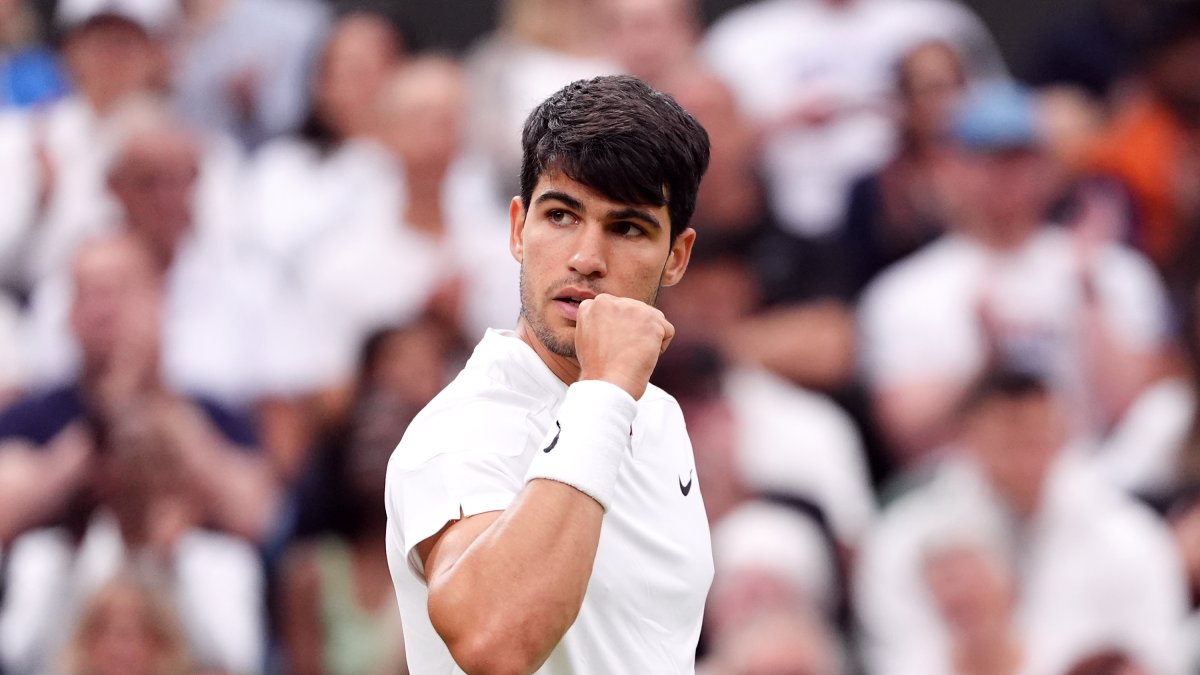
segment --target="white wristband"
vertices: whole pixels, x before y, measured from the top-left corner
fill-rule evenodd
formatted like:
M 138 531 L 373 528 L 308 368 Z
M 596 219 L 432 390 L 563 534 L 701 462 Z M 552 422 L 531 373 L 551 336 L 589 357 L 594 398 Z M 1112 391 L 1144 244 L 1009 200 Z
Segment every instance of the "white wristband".
M 567 484 L 592 497 L 607 511 L 611 502 L 621 464 L 630 449 L 632 424 L 637 412 L 636 402 L 627 392 L 616 385 L 600 380 L 585 380 L 570 385 L 556 420 L 536 452 L 526 474 L 526 482 L 535 479 L 548 479 Z

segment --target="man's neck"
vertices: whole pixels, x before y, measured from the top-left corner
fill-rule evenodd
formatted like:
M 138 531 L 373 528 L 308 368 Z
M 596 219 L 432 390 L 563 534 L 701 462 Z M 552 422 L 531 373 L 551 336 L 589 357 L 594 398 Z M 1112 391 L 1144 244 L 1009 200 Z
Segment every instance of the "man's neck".
M 572 384 L 580 379 L 580 364 L 576 358 L 563 356 L 555 353 L 545 346 L 542 342 L 533 332 L 522 317 L 519 321 L 515 332 L 518 337 L 529 345 L 555 376 L 568 385 Z

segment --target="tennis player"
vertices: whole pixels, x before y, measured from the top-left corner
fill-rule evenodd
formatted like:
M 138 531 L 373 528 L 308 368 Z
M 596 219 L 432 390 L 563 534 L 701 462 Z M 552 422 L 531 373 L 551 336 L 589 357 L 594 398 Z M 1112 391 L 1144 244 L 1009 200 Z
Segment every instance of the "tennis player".
M 677 401 L 647 382 L 658 359 L 674 337 L 674 329 L 654 304 L 661 287 L 677 283 L 685 272 L 696 233 L 688 225 L 709 153 L 707 133 L 674 100 L 630 76 L 613 76 L 572 83 L 535 108 L 524 126 L 521 194 L 512 200 L 510 249 L 521 265 L 521 313 L 515 331 L 488 330 L 461 373 L 414 420 L 391 458 L 387 474 L 388 556 L 400 606 L 410 670 L 417 675 L 461 673 L 546 674 L 692 673 L 704 603 L 713 573 L 709 534 L 690 443 Z

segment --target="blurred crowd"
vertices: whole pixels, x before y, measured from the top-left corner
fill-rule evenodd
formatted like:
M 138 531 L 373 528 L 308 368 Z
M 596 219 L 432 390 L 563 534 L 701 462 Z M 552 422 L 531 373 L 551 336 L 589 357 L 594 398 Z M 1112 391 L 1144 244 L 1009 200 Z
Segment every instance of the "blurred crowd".
M 695 0 L 506 0 L 497 28 L 462 55 L 413 52 L 416 39 L 375 7 L 308 0 L 58 0 L 49 14 L 22 0 L 0 0 L 0 672 L 4 675 L 375 674 L 407 672 L 385 552 L 383 468 L 409 420 L 455 373 L 486 327 L 513 327 L 519 310 L 518 267 L 508 252 L 508 202 L 517 191 L 520 124 L 533 105 L 572 79 L 627 71 L 672 94 L 707 127 L 713 150 L 693 223 L 699 234 L 687 277 L 660 298 L 679 335 L 654 375 L 684 408 L 712 532 L 716 569 L 698 661 L 704 675 L 1181 675 L 1200 671 L 1200 3 L 1191 0 L 1090 0 L 1030 41 L 1031 68 L 1014 77 L 981 20 L 957 0 L 751 0 L 717 17 L 702 17 Z

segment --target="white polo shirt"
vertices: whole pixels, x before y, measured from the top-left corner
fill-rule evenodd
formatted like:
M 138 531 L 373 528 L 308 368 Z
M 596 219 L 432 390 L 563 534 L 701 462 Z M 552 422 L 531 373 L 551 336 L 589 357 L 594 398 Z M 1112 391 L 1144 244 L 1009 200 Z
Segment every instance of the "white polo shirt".
M 694 656 L 713 568 L 709 531 L 690 443 L 679 406 L 671 396 L 651 384 L 637 404 L 630 453 L 621 466 L 612 502 L 604 517 L 595 563 L 579 616 L 538 673 L 544 675 L 633 672 L 664 674 L 694 673 Z M 387 552 L 403 621 L 405 645 L 411 672 L 420 675 L 462 673 L 432 626 L 427 613 L 428 592 L 415 546 L 461 516 L 505 509 L 524 486 L 527 469 L 550 431 L 568 389 L 526 343 L 509 331 L 488 330 L 460 375 L 415 418 L 392 456 L 387 472 L 386 507 L 388 515 Z

